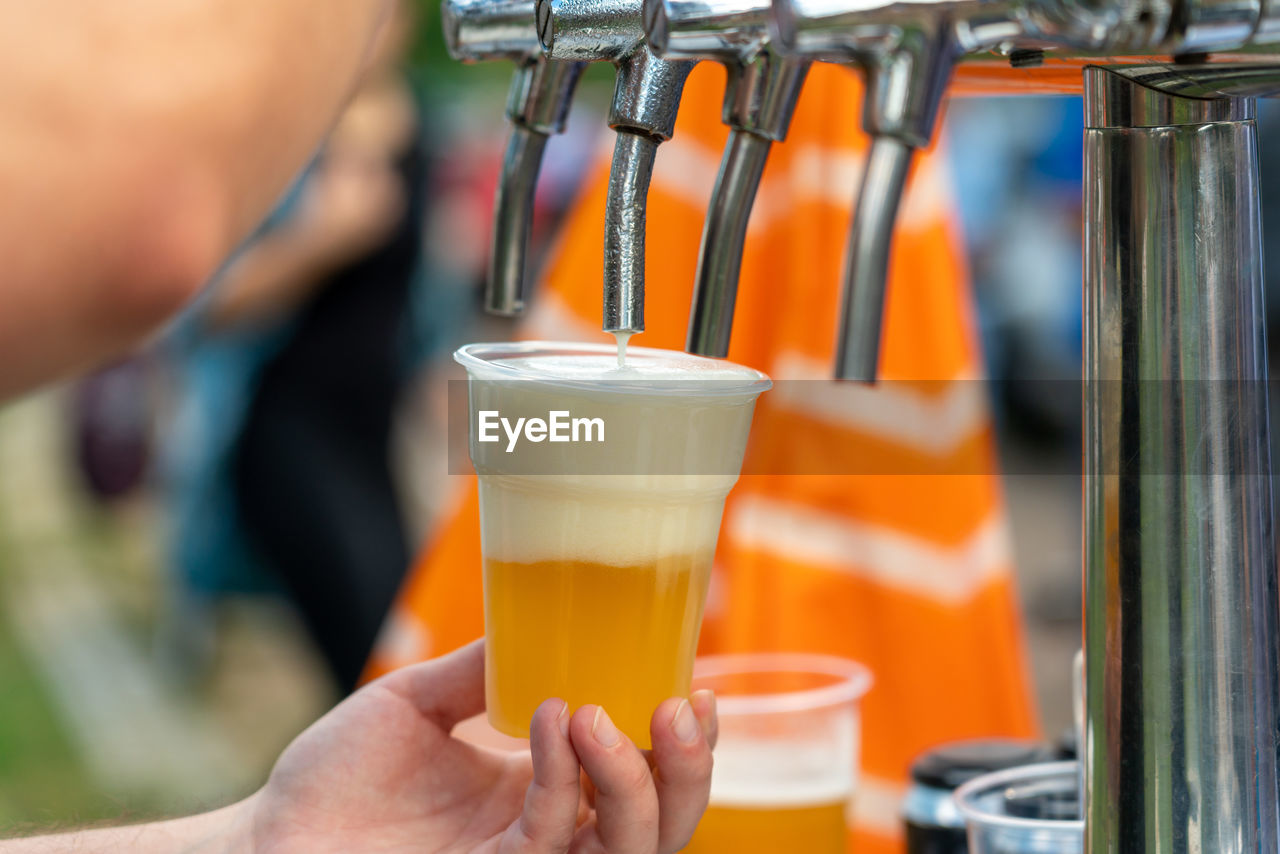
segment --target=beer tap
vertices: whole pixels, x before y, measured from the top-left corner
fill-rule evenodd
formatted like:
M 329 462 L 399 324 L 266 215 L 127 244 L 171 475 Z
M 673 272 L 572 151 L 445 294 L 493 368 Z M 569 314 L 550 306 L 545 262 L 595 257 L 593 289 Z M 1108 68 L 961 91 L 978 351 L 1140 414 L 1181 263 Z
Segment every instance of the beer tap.
M 748 221 L 771 145 L 785 138 L 810 62 L 805 58 L 781 56 L 774 48 L 769 30 L 770 8 L 769 0 L 645 0 L 644 20 L 651 49 L 660 56 L 721 62 L 728 76 L 721 118 L 731 129 L 707 212 L 695 280 L 686 347 L 690 353 L 723 358 L 727 355 Z
M 926 142 L 949 69 L 962 54 L 989 48 L 1057 48 L 1100 57 L 1084 74 L 1084 516 L 1086 728 L 1083 746 L 1085 849 L 1096 854 L 1280 851 L 1277 757 L 1280 746 L 1280 633 L 1268 415 L 1257 144 L 1251 97 L 1280 94 L 1280 56 L 1252 52 L 1211 63 L 1216 54 L 1275 41 L 1280 37 L 1280 6 L 1270 0 L 1047 0 L 1020 3 L 937 2 L 840 5 L 839 0 L 776 0 L 776 23 L 782 44 L 812 58 L 858 59 L 869 72 L 867 126 L 875 140 L 854 223 L 839 372 L 868 379 L 874 372 L 887 240 L 872 238 L 890 228 L 906 150 Z M 1147 65 L 1105 65 L 1103 57 L 1145 55 Z
M 444 36 L 451 57 L 466 62 L 507 59 L 516 63 L 505 111 L 512 125 L 495 197 L 492 238 L 485 292 L 485 309 L 491 313 L 512 316 L 524 311 L 528 251 L 537 181 L 548 136 L 562 132 L 583 63 L 555 61 L 543 56 L 536 29 L 534 0 L 445 0 L 442 5 Z
M 646 205 L 653 164 L 659 144 L 673 136 L 676 115 L 685 80 L 695 64 L 692 60 L 661 60 L 649 50 L 643 30 L 641 0 L 537 0 L 537 31 L 545 56 L 554 61 L 579 62 L 608 61 L 616 66 L 617 74 L 608 123 L 617 133 L 610 175 L 605 215 L 603 330 L 615 333 L 636 333 L 644 330 L 644 278 Z
M 836 369 L 837 377 L 872 382 L 877 375 L 883 310 L 893 229 L 914 153 L 931 140 L 943 94 L 955 65 L 963 54 L 1015 43 L 1037 46 L 1067 43 L 1091 49 L 1102 45 L 1119 22 L 1120 12 L 1108 5 L 1085 8 L 1067 0 L 1036 3 L 1029 0 L 943 0 L 905 4 L 884 0 L 869 3 L 823 0 L 776 0 L 773 6 L 776 37 L 781 50 L 808 58 L 859 63 L 867 79 L 862 123 L 872 139 L 851 224 L 847 250 Z
M 864 121 L 873 141 L 851 229 L 838 373 L 844 378 L 875 378 L 891 231 L 913 153 L 930 139 L 945 86 L 962 56 L 981 51 L 1050 50 L 1095 63 L 1084 69 L 1084 453 L 1085 847 L 1094 854 L 1153 854 L 1157 852 L 1280 852 L 1280 617 L 1271 472 L 1258 149 L 1252 98 L 1280 94 L 1280 55 L 1253 49 L 1280 40 L 1279 0 L 774 0 L 772 46 L 801 60 L 856 62 L 868 75 Z M 549 56 L 572 61 L 611 59 L 633 80 L 644 72 L 629 66 L 640 42 L 634 10 L 622 0 L 539 0 L 538 29 Z M 611 203 L 610 221 L 643 228 L 643 173 L 623 170 L 663 136 L 621 120 L 614 184 L 627 180 L 630 208 Z M 649 9 L 667 8 L 647 24 L 655 45 L 676 53 L 678 0 L 649 0 Z M 710 25 L 685 56 L 727 57 L 740 22 L 725 18 L 722 36 Z M 672 73 L 646 91 L 666 94 L 672 116 L 684 75 Z M 615 257 L 608 259 L 618 301 L 622 274 L 642 274 Z M 730 180 L 727 154 L 720 182 L 753 188 L 751 176 Z

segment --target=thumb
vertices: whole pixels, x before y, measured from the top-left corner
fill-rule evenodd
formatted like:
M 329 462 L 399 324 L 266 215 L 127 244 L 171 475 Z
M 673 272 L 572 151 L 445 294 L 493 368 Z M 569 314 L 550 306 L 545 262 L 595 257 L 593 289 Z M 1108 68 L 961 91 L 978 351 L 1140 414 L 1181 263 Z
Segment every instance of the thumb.
M 459 649 L 436 659 L 399 669 L 375 682 L 408 699 L 422 715 L 447 733 L 460 721 L 484 711 L 484 640 L 477 640 Z

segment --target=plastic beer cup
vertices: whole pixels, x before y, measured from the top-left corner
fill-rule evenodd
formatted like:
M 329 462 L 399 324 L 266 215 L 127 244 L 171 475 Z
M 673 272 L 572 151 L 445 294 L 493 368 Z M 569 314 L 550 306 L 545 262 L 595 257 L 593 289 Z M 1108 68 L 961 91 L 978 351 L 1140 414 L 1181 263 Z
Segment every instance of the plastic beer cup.
M 469 449 L 479 480 L 486 637 L 486 702 L 490 723 L 502 733 L 526 737 L 533 712 L 547 697 L 562 697 L 572 709 L 588 703 L 603 705 L 619 728 L 641 747 L 650 747 L 649 720 L 658 703 L 671 696 L 688 696 L 694 656 L 724 501 L 738 477 L 756 399 L 771 383 L 759 372 L 730 363 L 661 350 L 630 348 L 620 370 L 615 347 L 530 342 L 468 345 L 454 354 L 469 374 Z
M 966 818 L 970 854 L 1081 854 L 1084 849 L 1084 823 L 1080 816 L 1079 767 L 1077 762 L 1058 762 L 1025 766 L 979 777 L 960 787 L 955 794 L 956 803 Z
M 860 742 L 860 701 L 872 683 L 870 672 L 859 663 L 826 655 L 763 653 L 699 658 L 695 666 L 694 689 L 709 688 L 716 692 L 719 726 L 709 805 L 687 849 L 687 854 L 706 854 L 793 851 L 809 854 L 843 854 L 847 851 L 851 810 L 856 790 Z

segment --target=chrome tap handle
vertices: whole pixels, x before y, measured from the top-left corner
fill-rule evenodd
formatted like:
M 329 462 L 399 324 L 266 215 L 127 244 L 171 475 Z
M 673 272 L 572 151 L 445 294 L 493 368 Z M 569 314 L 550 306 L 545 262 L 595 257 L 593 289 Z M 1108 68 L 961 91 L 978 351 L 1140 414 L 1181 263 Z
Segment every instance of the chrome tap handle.
M 548 135 L 562 133 L 583 64 L 544 59 L 534 24 L 534 0 L 447 0 L 441 5 L 445 39 L 451 57 L 467 62 L 507 59 L 517 62 L 505 109 L 512 126 L 495 195 L 492 236 L 484 302 L 487 312 L 502 315 L 515 315 L 523 312 L 528 250 L 537 180 Z
M 906 188 L 906 181 L 915 152 L 929 143 L 947 82 L 960 52 L 944 27 L 936 34 L 921 26 L 891 53 L 865 58 L 867 85 L 864 126 L 872 137 L 852 219 L 846 251 L 840 336 L 837 345 L 836 378 L 872 383 L 877 379 L 887 282 L 896 217 Z
M 489 313 L 507 316 L 520 315 L 525 307 L 524 282 L 535 200 L 537 179 L 548 136 L 526 127 L 514 125 L 508 138 L 495 195 L 491 244 L 483 305 Z
M 807 59 L 785 56 L 777 52 L 771 44 L 767 44 L 746 63 L 729 67 L 722 117 L 724 122 L 734 129 L 741 130 L 774 142 L 785 141 L 797 102 L 811 63 Z
M 770 4 L 765 0 L 644 0 L 644 24 L 651 48 L 659 55 L 710 60 L 740 64 L 746 64 L 769 43 Z
M 666 141 L 674 135 L 676 118 L 685 81 L 695 65 L 694 61 L 661 59 L 654 55 L 645 44 L 641 44 L 622 61 L 618 63 L 614 94 L 608 116 L 608 125 L 615 130 L 627 130 L 651 136 L 658 142 Z
M 690 352 L 715 357 L 727 356 L 748 220 L 772 142 L 784 140 L 809 64 L 808 60 L 778 56 L 771 46 L 769 28 L 770 7 L 766 0 L 645 0 L 645 25 L 651 48 L 662 56 L 721 62 L 728 72 L 722 119 L 733 129 L 726 147 L 704 224 L 686 347 Z
M 706 216 L 699 255 L 686 347 L 691 353 L 722 358 L 728 355 L 742 258 L 749 218 L 771 144 L 768 138 L 734 128 L 730 134 Z
M 447 50 L 453 59 L 464 62 L 481 62 L 504 59 L 520 62 L 538 55 L 537 35 L 533 25 L 534 3 L 530 0 L 442 0 L 441 9 L 443 34 Z
M 886 5 L 877 9 L 812 0 L 777 0 L 774 5 L 775 34 L 782 49 L 819 59 L 858 63 L 867 75 L 862 126 L 873 137 L 852 220 L 845 263 L 843 304 L 836 364 L 836 377 L 871 382 L 877 377 L 885 294 L 894 225 L 914 151 L 928 144 L 954 64 L 981 32 L 985 39 L 1019 30 L 1017 3 L 974 4 L 974 21 L 959 16 L 959 3 L 937 2 L 906 6 Z
M 605 214 L 603 329 L 608 332 L 642 331 L 644 327 L 644 279 L 647 194 L 659 141 L 652 137 L 627 130 L 618 130 L 609 181 Z
M 657 145 L 673 136 L 677 112 L 685 81 L 695 62 L 657 58 L 648 48 L 643 30 L 641 0 L 538 0 L 536 13 L 538 34 L 545 56 L 554 60 L 581 62 L 608 61 L 616 65 L 617 73 L 608 122 L 617 133 L 605 214 L 602 328 L 608 332 L 640 332 L 644 330 L 645 240 L 647 197 Z
M 888 135 L 873 138 L 864 171 L 848 240 L 844 293 L 837 350 L 836 374 L 838 378 L 870 382 L 876 379 L 879 360 L 883 311 L 893 230 L 914 149 L 902 140 Z
M 491 313 L 502 315 L 518 315 L 524 310 L 524 285 L 528 271 L 527 252 L 531 234 L 537 181 L 548 136 L 563 132 L 574 91 L 584 66 L 580 63 L 551 61 L 539 56 L 524 60 L 513 76 L 507 104 L 507 115 L 512 124 L 495 197 L 491 250 L 485 294 L 485 309 Z

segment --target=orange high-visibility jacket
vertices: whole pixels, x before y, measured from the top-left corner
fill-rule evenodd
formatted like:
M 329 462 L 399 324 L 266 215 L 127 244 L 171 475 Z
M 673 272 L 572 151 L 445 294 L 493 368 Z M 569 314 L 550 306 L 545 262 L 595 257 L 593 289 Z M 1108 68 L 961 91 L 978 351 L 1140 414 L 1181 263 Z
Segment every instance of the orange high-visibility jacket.
M 726 506 L 700 652 L 784 650 L 825 652 L 857 659 L 872 668 L 876 683 L 865 701 L 860 778 L 851 843 L 860 854 L 901 850 L 900 806 L 913 756 L 938 742 L 985 735 L 1033 735 L 1037 725 L 1026 678 L 1006 522 L 996 475 L 743 475 Z M 993 431 L 985 408 L 948 407 L 948 395 L 982 374 L 963 255 L 952 215 L 943 157 L 934 152 L 920 158 L 899 215 L 888 295 L 881 372 L 886 379 L 940 380 L 927 393 L 902 382 L 852 390 L 854 405 L 813 407 L 802 398 L 769 391 L 760 399 L 745 471 L 767 454 L 769 471 L 815 470 L 804 458 L 829 457 L 831 470 L 849 471 L 866 455 L 902 460 L 905 467 L 940 464 L 965 472 L 994 471 Z M 774 145 L 751 218 L 729 357 L 781 380 L 831 377 L 845 237 L 867 140 L 859 128 L 860 81 L 845 68 L 816 64 L 804 89 L 787 142 Z M 704 62 L 687 83 L 675 137 L 659 149 L 648 207 L 646 330 L 636 344 L 682 350 L 702 224 L 727 132 L 719 121 L 724 72 Z M 455 509 L 426 547 L 403 591 L 369 670 L 372 674 L 446 652 L 483 634 L 477 494 L 471 476 L 458 476 Z M 600 341 L 602 228 L 609 158 L 604 155 L 570 219 L 522 333 L 528 338 Z M 900 429 L 924 404 L 942 413 L 924 431 Z

